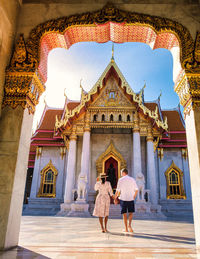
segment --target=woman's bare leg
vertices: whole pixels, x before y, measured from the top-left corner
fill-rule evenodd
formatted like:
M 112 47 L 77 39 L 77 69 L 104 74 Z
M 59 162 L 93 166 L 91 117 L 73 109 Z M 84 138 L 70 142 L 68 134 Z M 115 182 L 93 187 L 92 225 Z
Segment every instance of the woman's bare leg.
M 101 226 L 102 232 L 105 232 L 103 225 L 103 217 L 99 217 L 99 221 Z
M 106 216 L 104 220 L 105 228 L 106 233 L 107 232 L 107 228 L 108 216 Z

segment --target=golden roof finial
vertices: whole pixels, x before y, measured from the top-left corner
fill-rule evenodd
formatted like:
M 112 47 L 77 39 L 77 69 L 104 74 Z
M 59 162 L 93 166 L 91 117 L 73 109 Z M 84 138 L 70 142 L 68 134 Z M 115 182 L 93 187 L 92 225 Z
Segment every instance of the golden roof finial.
M 114 62 L 114 43 L 112 43 L 112 53 L 111 62 Z
M 43 100 L 45 105 L 47 105 L 46 99 L 46 95 L 44 95 L 44 99 Z
M 81 86 L 82 79 L 81 77 L 80 82 L 80 88 L 83 89 L 82 84 Z

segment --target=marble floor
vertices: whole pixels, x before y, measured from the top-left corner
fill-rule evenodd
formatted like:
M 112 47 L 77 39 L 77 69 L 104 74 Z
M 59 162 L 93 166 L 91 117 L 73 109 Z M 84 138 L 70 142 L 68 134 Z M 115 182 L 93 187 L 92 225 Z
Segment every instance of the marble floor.
M 181 222 L 165 221 L 136 220 L 133 222 L 134 234 L 129 233 L 127 234 L 123 232 L 123 223 L 121 219 L 110 219 L 108 223 L 109 233 L 101 233 L 99 226 L 98 219 L 94 218 L 77 218 L 55 217 L 43 217 L 23 216 L 22 218 L 19 242 L 19 246 L 11 250 L 0 253 L 0 258 L 5 259 L 27 259 L 40 259 L 54 258 L 63 259 L 80 259 L 84 258 L 89 259 L 93 258 L 98 259 L 104 258 L 115 259 L 131 258 L 140 259 L 167 258 L 165 259 L 178 258 L 184 259 L 187 258 L 200 258 L 200 250 L 196 250 L 195 245 L 193 224 Z

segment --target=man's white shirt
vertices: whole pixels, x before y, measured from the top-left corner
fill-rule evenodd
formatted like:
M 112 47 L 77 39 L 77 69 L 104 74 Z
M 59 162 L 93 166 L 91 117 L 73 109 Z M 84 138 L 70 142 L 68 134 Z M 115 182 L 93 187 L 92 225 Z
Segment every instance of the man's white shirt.
M 117 186 L 117 190 L 120 194 L 119 199 L 125 201 L 132 201 L 135 194 L 136 190 L 138 190 L 138 187 L 136 183 L 135 179 L 127 175 L 119 179 Z

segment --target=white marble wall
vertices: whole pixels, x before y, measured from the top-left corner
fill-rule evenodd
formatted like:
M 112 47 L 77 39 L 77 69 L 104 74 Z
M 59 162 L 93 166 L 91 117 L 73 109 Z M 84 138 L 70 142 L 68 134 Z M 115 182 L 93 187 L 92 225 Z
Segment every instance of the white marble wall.
M 31 189 L 31 193 L 30 197 L 32 198 L 36 198 L 40 187 L 41 177 L 40 172 L 49 162 L 51 158 L 52 163 L 55 167 L 57 169 L 58 173 L 56 181 L 56 198 L 62 199 L 63 197 L 63 186 L 65 182 L 64 180 L 66 176 L 65 175 L 65 169 L 67 161 L 67 155 L 63 156 L 63 160 L 60 154 L 60 147 L 42 147 L 42 153 L 37 160 L 37 158 L 36 158 L 33 176 L 33 180 Z
M 166 180 L 165 173 L 166 171 L 170 166 L 173 160 L 176 165 L 183 173 L 183 186 L 186 193 L 186 195 L 187 199 L 191 200 L 191 192 L 190 181 L 188 164 L 188 160 L 185 160 L 182 156 L 181 149 L 175 148 L 172 149 L 174 150 L 170 149 L 164 150 L 164 156 L 162 160 L 161 161 L 158 157 L 156 162 L 158 170 L 159 170 L 158 174 L 159 182 L 160 195 L 159 195 L 161 200 L 166 200 Z

